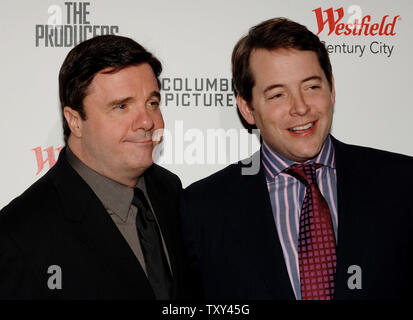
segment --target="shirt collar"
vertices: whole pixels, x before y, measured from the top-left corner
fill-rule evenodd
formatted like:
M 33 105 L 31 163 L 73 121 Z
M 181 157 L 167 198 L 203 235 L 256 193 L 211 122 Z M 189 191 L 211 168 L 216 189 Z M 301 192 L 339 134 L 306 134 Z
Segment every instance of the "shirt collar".
M 264 168 L 264 172 L 267 180 L 272 180 L 283 171 L 287 168 L 296 163 L 297 162 L 292 161 L 281 155 L 275 151 L 264 141 L 263 142 L 261 150 L 262 154 L 261 160 Z M 308 163 L 319 163 L 330 168 L 335 169 L 335 162 L 334 147 L 332 143 L 330 135 L 328 135 L 325 141 L 319 154 L 312 159 L 305 162 Z
M 77 173 L 81 176 L 94 192 L 102 203 L 106 210 L 111 214 L 116 214 L 121 220 L 126 222 L 134 193 L 132 188 L 119 183 L 98 173 L 86 165 L 72 152 L 67 145 L 66 154 L 68 161 Z M 138 181 L 138 186 L 145 183 L 142 181 Z

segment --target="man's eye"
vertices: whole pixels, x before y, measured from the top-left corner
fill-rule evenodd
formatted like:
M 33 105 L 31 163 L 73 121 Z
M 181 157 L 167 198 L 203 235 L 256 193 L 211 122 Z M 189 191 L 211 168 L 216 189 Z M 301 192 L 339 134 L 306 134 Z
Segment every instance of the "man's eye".
M 116 105 L 115 108 L 115 109 L 119 109 L 122 110 L 126 108 L 126 104 L 118 104 L 120 105 Z
M 160 103 L 158 102 L 160 101 L 150 101 L 148 104 L 149 106 L 154 107 L 158 107 Z
M 310 89 L 314 90 L 312 89 L 317 89 L 321 87 L 318 85 L 312 85 L 314 86 L 310 86 Z
M 276 94 L 270 97 L 270 99 L 277 99 L 281 97 L 282 95 L 283 94 L 280 93 Z

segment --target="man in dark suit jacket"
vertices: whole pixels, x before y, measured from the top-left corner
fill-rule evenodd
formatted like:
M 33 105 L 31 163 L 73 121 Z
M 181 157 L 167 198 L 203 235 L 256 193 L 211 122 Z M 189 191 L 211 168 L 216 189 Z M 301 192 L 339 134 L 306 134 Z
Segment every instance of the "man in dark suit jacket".
M 59 78 L 66 147 L 62 151 L 55 166 L 21 195 L 2 210 L 0 216 L 0 299 L 124 299 L 167 300 L 187 297 L 186 272 L 179 222 L 178 205 L 181 183 L 177 176 L 153 163 L 152 154 L 160 139 L 159 131 L 164 125 L 159 106 L 159 77 L 162 67 L 158 60 L 132 39 L 118 36 L 99 36 L 79 44 L 68 54 L 61 68 Z
M 183 194 L 182 217 L 184 225 L 184 236 L 193 269 L 201 281 L 203 295 L 209 299 L 397 299 L 411 297 L 412 275 L 412 220 L 413 208 L 408 200 L 413 186 L 413 158 L 401 155 L 342 143 L 330 135 L 335 94 L 330 62 L 325 48 L 318 38 L 303 26 L 289 20 L 279 18 L 266 21 L 254 27 L 235 46 L 232 57 L 234 82 L 239 110 L 246 122 L 259 128 L 263 142 L 261 150 L 248 160 L 232 165 L 188 187 Z M 310 219 L 304 220 L 309 213 Z M 249 168 L 244 163 L 252 164 Z

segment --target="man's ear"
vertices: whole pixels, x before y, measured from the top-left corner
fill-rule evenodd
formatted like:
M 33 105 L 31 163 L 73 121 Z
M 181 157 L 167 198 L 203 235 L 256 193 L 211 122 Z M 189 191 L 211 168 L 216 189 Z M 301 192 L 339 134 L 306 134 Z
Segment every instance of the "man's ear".
M 81 138 L 82 134 L 82 119 L 78 111 L 75 110 L 68 106 L 64 106 L 63 113 L 66 120 L 71 131 L 71 134 L 78 138 Z
M 236 99 L 238 108 L 242 116 L 248 124 L 253 125 L 255 125 L 255 120 L 253 115 L 253 111 L 244 98 L 243 98 L 239 95 L 238 94 Z

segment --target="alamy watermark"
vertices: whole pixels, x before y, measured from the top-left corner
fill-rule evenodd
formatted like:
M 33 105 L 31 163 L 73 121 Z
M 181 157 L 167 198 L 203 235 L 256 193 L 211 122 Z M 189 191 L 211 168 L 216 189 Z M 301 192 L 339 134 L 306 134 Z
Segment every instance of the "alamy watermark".
M 260 147 L 259 139 L 260 135 L 258 128 L 250 131 L 246 129 L 237 129 L 233 128 L 225 130 L 221 128 L 202 130 L 198 128 L 191 128 L 184 130 L 184 125 L 183 121 L 179 120 L 174 123 L 173 130 L 169 129 L 160 129 L 155 131 L 152 137 L 153 141 L 158 141 L 162 140 L 162 143 L 153 150 L 153 161 L 159 164 L 198 165 L 229 164 L 241 160 L 245 166 L 242 170 L 242 175 L 253 175 L 258 173 L 260 165 L 259 151 L 254 158 L 249 156 Z

